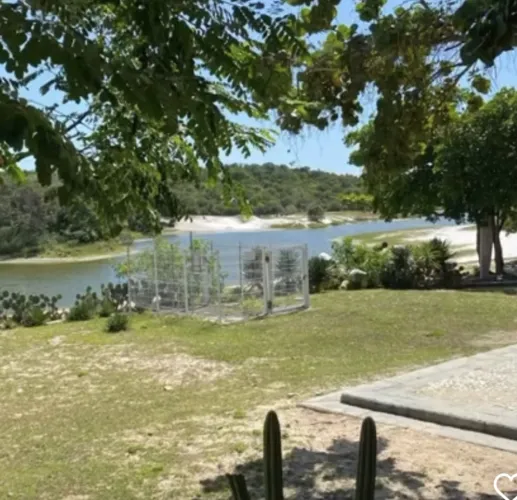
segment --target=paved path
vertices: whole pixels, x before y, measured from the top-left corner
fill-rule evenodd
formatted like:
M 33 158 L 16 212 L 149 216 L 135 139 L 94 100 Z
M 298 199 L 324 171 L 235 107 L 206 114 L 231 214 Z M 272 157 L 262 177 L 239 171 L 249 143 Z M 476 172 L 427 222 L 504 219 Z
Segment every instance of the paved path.
M 486 434 L 499 438 L 517 440 L 517 345 L 511 346 L 451 361 L 372 383 L 344 389 L 339 392 L 340 396 L 335 393 L 310 400 L 304 406 L 331 411 L 339 411 L 340 406 L 354 407 L 408 418 L 474 432 Z

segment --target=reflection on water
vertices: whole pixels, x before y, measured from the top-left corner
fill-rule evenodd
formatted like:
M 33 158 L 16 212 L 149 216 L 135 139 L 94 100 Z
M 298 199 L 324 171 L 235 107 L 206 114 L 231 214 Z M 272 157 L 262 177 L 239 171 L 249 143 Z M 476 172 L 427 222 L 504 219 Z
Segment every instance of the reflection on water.
M 227 273 L 229 282 L 237 280 L 238 246 L 248 247 L 256 245 L 308 244 L 310 256 L 325 252 L 330 252 L 332 239 L 359 233 L 388 231 L 428 226 L 433 225 L 420 219 L 408 219 L 391 222 L 373 221 L 317 229 L 295 230 L 277 230 L 271 231 L 195 234 L 194 237 L 206 239 L 212 242 L 214 248 L 220 251 L 223 256 L 222 263 Z M 90 286 L 95 290 L 99 290 L 101 283 L 118 282 L 113 268 L 118 259 L 110 259 L 104 261 L 55 264 L 8 264 L 0 265 L 0 290 L 18 291 L 28 294 L 64 295 L 60 304 L 66 306 L 72 304 L 76 294 L 83 293 L 86 287 Z M 189 234 L 183 234 L 166 237 L 171 241 L 187 246 L 189 241 Z M 135 242 L 134 249 L 139 250 L 149 248 L 153 242 L 149 240 Z

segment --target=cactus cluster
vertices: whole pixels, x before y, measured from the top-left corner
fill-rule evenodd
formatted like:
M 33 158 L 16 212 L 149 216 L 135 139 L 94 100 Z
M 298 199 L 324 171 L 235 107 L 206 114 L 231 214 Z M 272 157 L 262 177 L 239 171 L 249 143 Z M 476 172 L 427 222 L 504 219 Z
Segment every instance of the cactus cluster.
M 267 414 L 264 426 L 264 484 L 266 500 L 284 500 L 281 439 L 280 425 L 276 413 L 271 411 Z M 373 500 L 375 490 L 377 443 L 375 422 L 368 416 L 362 423 L 360 439 L 356 481 L 355 500 Z M 228 474 L 227 476 L 230 486 L 233 500 L 251 500 L 244 477 L 240 474 Z
M 50 297 L 43 294 L 37 295 L 27 295 L 16 292 L 3 291 L 0 295 L 1 299 L 0 306 L 0 318 L 5 324 L 12 322 L 26 326 L 36 326 L 52 320 L 60 319 L 61 314 L 56 303 L 62 298 L 60 295 Z
M 118 309 L 124 306 L 128 299 L 128 283 L 118 284 L 114 284 L 110 282 L 107 285 L 101 284 L 101 293 L 103 300 L 108 300 Z

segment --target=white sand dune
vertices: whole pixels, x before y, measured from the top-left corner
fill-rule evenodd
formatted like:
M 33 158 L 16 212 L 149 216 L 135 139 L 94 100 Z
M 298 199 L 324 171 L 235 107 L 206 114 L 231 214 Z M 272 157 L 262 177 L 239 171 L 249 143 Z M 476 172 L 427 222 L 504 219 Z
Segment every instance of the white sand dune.
M 476 249 L 476 232 L 475 225 L 461 225 L 457 226 L 443 227 L 414 236 L 411 240 L 427 240 L 433 238 L 438 238 L 448 240 L 451 244 L 455 252 L 462 251 L 471 250 L 471 253 L 462 255 L 455 260 L 459 262 L 471 262 L 477 260 Z M 517 257 L 517 234 L 507 234 L 503 231 L 501 234 L 501 242 L 505 259 Z
M 245 220 L 238 216 L 194 216 L 189 220 L 184 220 L 176 223 L 174 230 L 181 232 L 202 232 L 206 233 L 217 232 L 254 231 L 271 230 L 275 225 L 296 223 L 297 224 L 309 225 L 309 221 L 306 216 L 300 215 L 293 215 L 282 217 L 272 217 L 262 218 L 253 216 Z M 331 224 L 334 219 L 342 220 L 344 223 L 353 221 L 353 219 L 337 215 L 332 219 L 326 218 L 321 221 L 324 224 Z

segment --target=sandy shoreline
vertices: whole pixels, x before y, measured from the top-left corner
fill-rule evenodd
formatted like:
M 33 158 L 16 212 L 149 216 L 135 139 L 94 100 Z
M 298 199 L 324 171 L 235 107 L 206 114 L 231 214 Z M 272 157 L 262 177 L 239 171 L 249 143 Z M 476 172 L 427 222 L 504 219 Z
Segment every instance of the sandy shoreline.
M 264 218 L 253 216 L 246 220 L 244 220 L 238 216 L 193 216 L 191 220 L 184 220 L 177 223 L 174 228 L 174 233 L 195 232 L 207 233 L 222 232 L 261 231 L 273 230 L 277 226 L 296 224 L 302 226 L 309 227 L 310 222 L 306 216 L 300 214 L 281 217 L 268 217 Z M 337 221 L 344 223 L 342 224 L 355 222 L 354 218 L 338 213 L 329 213 L 325 218 L 321 220 L 322 224 L 329 225 Z
M 162 235 L 167 236 L 192 232 L 197 233 L 221 233 L 251 231 L 267 231 L 279 229 L 273 226 L 296 224 L 308 227 L 310 222 L 305 215 L 292 215 L 291 216 L 262 218 L 254 216 L 244 221 L 240 216 L 192 216 L 191 220 L 183 220 L 177 223 L 174 228 L 164 228 Z M 41 257 L 19 258 L 0 260 L 0 265 L 15 264 L 47 264 L 93 262 L 107 260 L 125 255 L 124 251 L 108 254 L 90 255 L 78 257 Z M 340 214 L 331 214 L 320 222 L 329 225 L 337 220 L 344 224 L 354 222 L 353 218 Z M 150 238 L 135 239 L 135 243 L 149 241 Z
M 424 241 L 434 238 L 446 240 L 450 242 L 453 252 L 460 254 L 452 260 L 461 263 L 472 263 L 477 262 L 476 243 L 476 229 L 475 225 L 469 224 L 464 225 L 442 227 L 435 229 L 431 229 L 428 231 L 421 231 L 411 234 L 411 230 L 408 231 L 408 236 L 404 243 L 408 243 Z M 503 230 L 501 233 L 501 241 L 504 259 L 517 258 L 517 234 L 506 234 Z

